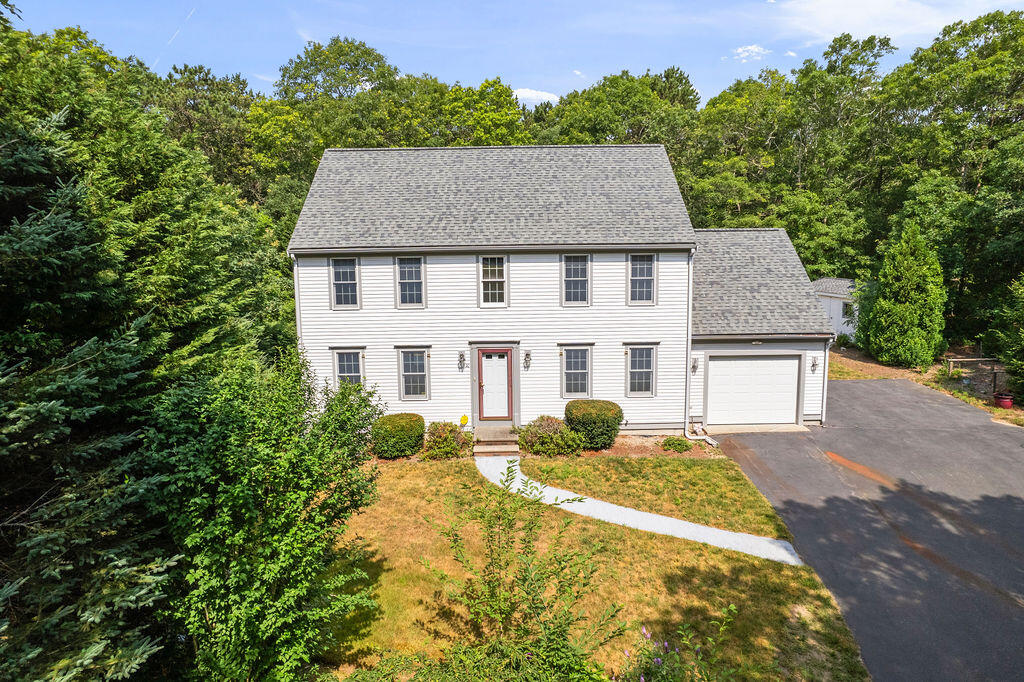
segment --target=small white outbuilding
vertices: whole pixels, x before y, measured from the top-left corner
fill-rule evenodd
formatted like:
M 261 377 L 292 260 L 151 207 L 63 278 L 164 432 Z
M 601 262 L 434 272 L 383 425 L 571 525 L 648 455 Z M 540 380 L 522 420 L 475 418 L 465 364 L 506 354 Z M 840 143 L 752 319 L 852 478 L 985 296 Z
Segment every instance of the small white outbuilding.
M 836 334 L 845 334 L 853 337 L 857 324 L 857 313 L 854 301 L 854 293 L 856 286 L 854 279 L 838 278 L 821 278 L 811 282 Z

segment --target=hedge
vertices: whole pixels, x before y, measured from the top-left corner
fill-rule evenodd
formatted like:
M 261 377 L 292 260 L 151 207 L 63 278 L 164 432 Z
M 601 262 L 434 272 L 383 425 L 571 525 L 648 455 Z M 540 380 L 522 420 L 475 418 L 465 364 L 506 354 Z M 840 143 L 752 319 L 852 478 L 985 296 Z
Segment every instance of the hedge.
M 525 426 L 515 430 L 518 435 L 518 442 L 520 449 L 535 455 L 546 456 L 580 456 L 584 444 L 582 435 L 574 432 L 561 420 L 552 416 L 543 415 L 538 417 Z
M 422 416 L 412 413 L 396 413 L 385 415 L 376 420 L 371 430 L 372 449 L 375 456 L 382 459 L 393 459 L 415 455 L 423 446 L 425 423 Z
M 585 448 L 592 450 L 599 450 L 608 448 L 612 446 L 619 431 L 619 427 L 623 419 L 623 414 L 620 406 L 614 402 L 602 400 L 573 400 L 566 404 L 565 413 L 565 422 L 571 430 L 583 436 Z

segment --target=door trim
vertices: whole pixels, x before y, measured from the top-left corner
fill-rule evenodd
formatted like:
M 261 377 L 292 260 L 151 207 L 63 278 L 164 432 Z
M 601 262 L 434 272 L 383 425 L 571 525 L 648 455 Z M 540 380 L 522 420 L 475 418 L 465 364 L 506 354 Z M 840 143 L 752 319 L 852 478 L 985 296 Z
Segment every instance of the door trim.
M 511 347 L 493 348 L 487 347 L 485 348 L 477 348 L 477 370 L 476 377 L 478 398 L 477 402 L 478 410 L 477 418 L 481 421 L 513 421 L 513 374 L 512 367 L 513 355 Z M 483 416 L 483 397 L 482 362 L 484 353 L 505 353 L 506 357 L 507 383 L 507 412 L 505 416 Z
M 707 350 L 704 357 L 703 422 L 706 426 L 716 426 L 709 422 L 710 366 L 711 360 L 715 357 L 758 357 L 762 358 L 779 357 L 796 357 L 798 361 L 797 372 L 797 393 L 795 421 L 791 423 L 803 425 L 804 401 L 804 376 L 807 351 L 775 348 L 767 348 L 762 351 L 740 350 Z

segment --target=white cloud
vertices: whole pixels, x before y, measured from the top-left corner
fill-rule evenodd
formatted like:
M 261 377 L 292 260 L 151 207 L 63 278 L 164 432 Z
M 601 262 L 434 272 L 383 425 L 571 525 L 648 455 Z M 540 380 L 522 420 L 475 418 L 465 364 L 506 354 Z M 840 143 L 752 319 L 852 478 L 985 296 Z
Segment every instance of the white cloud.
M 1018 2 L 1007 0 L 863 0 L 851 4 L 849 0 L 780 0 L 777 6 L 777 20 L 784 36 L 805 38 L 808 45 L 824 43 L 845 32 L 861 38 L 871 34 L 888 36 L 895 39 L 910 37 L 934 37 L 944 26 L 959 20 L 972 19 L 991 10 L 1019 6 Z
M 314 41 L 314 37 L 309 32 L 302 28 L 296 26 L 296 34 L 306 43 Z
M 261 81 L 268 82 L 273 82 L 276 80 L 275 77 L 263 74 L 253 73 L 252 76 L 257 79 Z
M 512 91 L 521 104 L 534 105 L 547 101 L 557 103 L 560 97 L 554 93 L 528 88 L 519 88 Z
M 797 57 L 797 55 L 794 51 L 790 50 L 787 50 L 784 54 L 785 56 L 790 57 Z
M 580 78 L 585 78 L 584 74 L 579 70 L 573 69 L 573 74 Z
M 772 51 L 757 44 L 738 47 L 733 50 L 733 59 L 738 60 L 742 63 L 746 63 L 749 61 L 757 61 L 772 53 Z

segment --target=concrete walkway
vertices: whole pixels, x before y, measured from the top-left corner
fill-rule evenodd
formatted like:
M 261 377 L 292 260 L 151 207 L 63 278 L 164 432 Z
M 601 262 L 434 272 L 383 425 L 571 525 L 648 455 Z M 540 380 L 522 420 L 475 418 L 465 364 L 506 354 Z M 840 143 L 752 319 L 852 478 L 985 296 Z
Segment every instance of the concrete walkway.
M 500 485 L 510 465 L 514 467 L 516 479 L 513 489 L 517 490 L 532 485 L 540 489 L 541 501 L 547 504 L 554 504 L 562 500 L 584 497 L 582 500 L 560 504 L 560 508 L 573 513 L 619 525 L 641 530 L 704 543 L 758 557 L 793 565 L 804 565 L 790 543 L 786 541 L 719 529 L 657 514 L 645 512 L 578 495 L 572 492 L 544 486 L 524 476 L 519 469 L 519 457 L 475 457 L 476 467 L 489 482 Z

